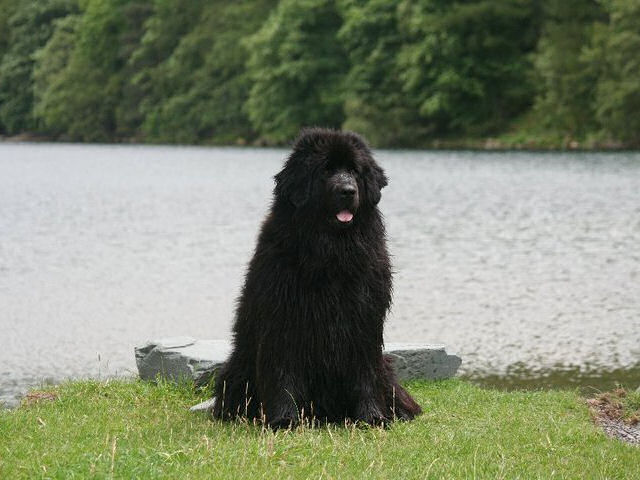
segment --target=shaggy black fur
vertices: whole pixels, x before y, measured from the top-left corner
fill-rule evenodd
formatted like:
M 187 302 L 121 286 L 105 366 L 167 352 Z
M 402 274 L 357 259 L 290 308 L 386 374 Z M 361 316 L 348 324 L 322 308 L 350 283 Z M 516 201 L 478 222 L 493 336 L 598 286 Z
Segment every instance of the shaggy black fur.
M 242 416 L 264 421 L 274 428 L 295 425 L 305 418 L 324 422 L 361 421 L 371 424 L 389 423 L 395 419 L 411 419 L 422 411 L 420 407 L 397 382 L 389 362 L 383 355 L 383 323 L 391 302 L 392 278 L 383 222 L 377 206 L 387 179 L 362 138 L 353 133 L 321 129 L 309 129 L 302 132 L 282 170 L 277 175 L 272 207 L 263 225 L 238 304 L 234 328 L 234 346 L 231 356 L 216 379 L 214 417 L 226 419 Z

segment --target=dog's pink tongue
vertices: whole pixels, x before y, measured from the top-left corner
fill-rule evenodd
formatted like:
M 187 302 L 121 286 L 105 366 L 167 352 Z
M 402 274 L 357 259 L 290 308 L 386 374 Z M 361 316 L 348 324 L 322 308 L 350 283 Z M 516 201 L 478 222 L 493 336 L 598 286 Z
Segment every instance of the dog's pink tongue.
M 346 222 L 344 223 L 351 221 L 353 217 L 353 214 L 347 210 L 342 210 L 344 211 L 340 211 L 337 215 L 338 220 L 341 222 Z

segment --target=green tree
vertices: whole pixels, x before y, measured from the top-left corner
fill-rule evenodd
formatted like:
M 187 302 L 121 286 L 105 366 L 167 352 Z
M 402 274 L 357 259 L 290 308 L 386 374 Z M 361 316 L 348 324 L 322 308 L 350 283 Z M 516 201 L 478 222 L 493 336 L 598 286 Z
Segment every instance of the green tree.
M 125 133 L 131 134 L 134 121 L 129 118 L 136 115 L 123 87 L 128 59 L 136 47 L 141 36 L 145 13 L 145 2 L 132 2 L 125 0 L 86 0 L 81 16 L 57 23 L 58 29 L 48 44 L 35 57 L 38 62 L 36 69 L 38 81 L 36 90 L 39 102 L 36 111 L 49 131 L 63 134 L 70 139 L 88 141 L 110 141 Z M 118 120 L 125 126 L 119 131 Z
M 66 107 L 69 94 L 65 80 L 64 72 L 68 65 L 75 46 L 75 32 L 81 17 L 77 15 L 69 15 L 56 20 L 54 33 L 44 47 L 35 52 L 34 56 L 35 62 L 33 74 L 34 80 L 34 115 L 41 120 L 41 127 L 44 132 L 57 136 L 63 135 L 73 122 L 73 118 L 68 116 L 74 114 Z
M 294 136 L 300 127 L 307 125 L 320 125 L 330 127 L 340 127 L 344 120 L 343 102 L 344 104 L 343 83 L 348 67 L 348 59 L 343 47 L 337 37 L 342 21 L 335 0 L 281 0 L 277 8 L 269 17 L 262 27 L 247 43 L 250 54 L 247 67 L 252 83 L 247 106 L 249 116 L 254 126 L 263 139 L 269 142 L 282 142 Z
M 0 0 L 0 60 L 9 46 L 10 36 L 9 20 L 12 16 L 20 3 L 18 0 Z
M 33 77 L 34 53 L 48 41 L 53 32 L 55 19 L 65 16 L 77 8 L 74 0 L 24 0 L 13 10 L 11 4 L 2 4 L 4 12 L 14 12 L 9 19 L 4 19 L 10 31 L 2 30 L 6 49 L 0 63 L 0 123 L 8 133 L 13 134 L 25 131 L 33 131 L 37 129 L 33 111 Z
M 157 69 L 164 79 L 158 92 L 163 92 L 153 104 L 148 104 L 145 131 L 153 139 L 186 142 L 207 141 L 217 143 L 230 143 L 247 140 L 254 135 L 247 115 L 243 107 L 248 97 L 250 84 L 245 65 L 249 53 L 241 40 L 258 29 L 275 4 L 275 0 L 243 1 L 234 2 L 218 1 L 208 3 L 197 17 L 198 21 L 180 40 L 168 59 Z
M 122 80 L 121 89 L 115 112 L 116 136 L 122 138 L 130 138 L 136 135 L 145 117 L 140 108 L 140 104 L 144 98 L 145 92 L 132 80 L 138 71 L 132 59 L 133 55 L 137 50 L 144 35 L 146 22 L 153 13 L 153 0 L 130 1 L 122 5 L 122 16 L 124 23 L 118 40 L 119 46 L 118 56 L 121 66 L 117 69 Z
M 399 68 L 397 60 L 399 52 L 408 39 L 406 33 L 400 30 L 399 23 L 402 12 L 398 7 L 398 3 L 384 0 L 347 0 L 342 2 L 344 22 L 337 36 L 349 53 L 350 67 L 345 84 L 345 109 L 346 117 L 344 128 L 362 133 L 375 145 L 380 147 L 407 146 L 415 146 L 429 132 L 418 114 L 418 107 L 412 96 L 404 93 L 402 83 L 398 75 Z
M 609 17 L 609 22 L 595 26 L 593 48 L 585 53 L 583 60 L 590 63 L 596 71 L 598 75 L 594 106 L 597 119 L 606 138 L 636 146 L 640 145 L 640 54 L 640 3 L 636 0 L 608 0 L 605 4 Z
M 591 39 L 596 22 L 603 19 L 603 10 L 597 0 L 544 0 L 544 25 L 535 58 L 535 65 L 538 78 L 538 93 L 535 104 L 536 116 L 544 126 L 570 138 L 579 138 L 595 128 L 593 109 L 597 79 L 597 72 L 590 67 L 583 54 Z
M 414 96 L 418 101 L 420 115 L 428 121 L 436 134 L 483 134 L 495 132 L 530 105 L 533 97 L 533 87 L 529 80 L 532 68 L 527 54 L 534 49 L 537 33 L 535 3 L 524 0 L 472 0 L 453 2 L 446 0 L 422 0 L 417 2 L 405 1 L 402 5 L 404 22 L 401 28 L 406 28 L 412 37 L 401 53 L 400 72 L 406 94 Z
M 0 0 L 0 65 L 2 65 L 2 60 L 5 53 L 9 49 L 10 35 L 9 20 L 13 15 L 19 4 L 19 0 Z M 0 134 L 4 132 L 4 128 L 2 123 L 2 119 L 0 117 Z
M 144 24 L 144 33 L 139 44 L 129 59 L 127 69 L 131 72 L 126 81 L 126 88 L 131 90 L 131 99 L 135 98 L 136 105 L 131 107 L 139 114 L 139 134 L 144 138 L 161 141 L 179 141 L 179 135 L 175 135 L 172 129 L 161 133 L 162 120 L 157 117 L 162 104 L 186 83 L 190 74 L 179 69 L 177 63 L 171 56 L 184 37 L 201 20 L 205 2 L 189 0 L 153 0 L 151 14 Z

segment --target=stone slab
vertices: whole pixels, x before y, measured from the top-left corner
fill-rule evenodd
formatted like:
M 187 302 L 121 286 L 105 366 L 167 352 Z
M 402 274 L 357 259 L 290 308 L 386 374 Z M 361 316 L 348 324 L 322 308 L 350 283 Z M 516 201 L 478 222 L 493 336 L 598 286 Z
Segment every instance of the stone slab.
M 426 379 L 430 380 L 451 378 L 455 375 L 462 362 L 461 358 L 454 354 L 448 354 L 443 345 L 432 345 L 413 343 L 386 343 L 384 352 L 393 359 L 393 366 L 397 376 L 401 380 Z
M 198 385 L 204 385 L 208 383 L 216 371 L 223 365 L 231 351 L 231 343 L 225 340 L 197 340 L 190 337 L 176 337 L 152 341 L 135 348 L 135 356 L 140 378 L 147 380 L 165 379 L 177 382 L 182 381 L 193 381 Z M 448 354 L 443 345 L 433 345 L 418 343 L 387 343 L 384 350 L 392 359 L 394 368 L 400 380 L 425 379 L 443 379 L 453 377 L 461 363 L 461 358 L 456 355 Z

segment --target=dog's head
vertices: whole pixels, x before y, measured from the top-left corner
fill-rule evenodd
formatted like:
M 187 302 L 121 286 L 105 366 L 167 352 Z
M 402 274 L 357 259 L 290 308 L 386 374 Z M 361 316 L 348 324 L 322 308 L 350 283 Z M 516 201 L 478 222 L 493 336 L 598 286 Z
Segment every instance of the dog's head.
M 348 227 L 357 219 L 359 212 L 375 208 L 381 197 L 381 190 L 388 182 L 383 170 L 375 161 L 368 146 L 360 136 L 351 132 L 343 132 L 327 129 L 313 128 L 303 130 L 294 144 L 292 152 L 281 171 L 275 176 L 276 184 L 275 191 L 276 201 L 287 202 L 298 210 L 306 210 L 311 214 L 323 214 L 329 223 L 339 227 Z

